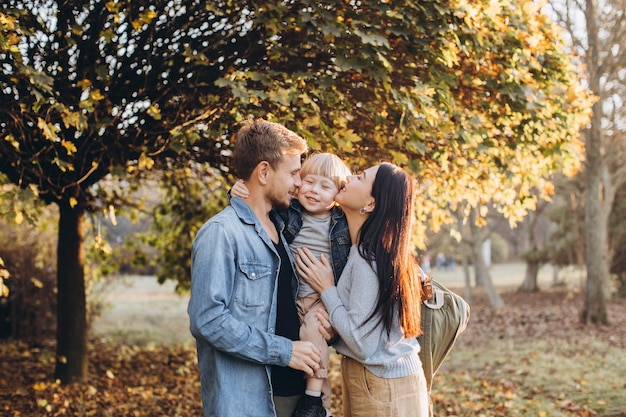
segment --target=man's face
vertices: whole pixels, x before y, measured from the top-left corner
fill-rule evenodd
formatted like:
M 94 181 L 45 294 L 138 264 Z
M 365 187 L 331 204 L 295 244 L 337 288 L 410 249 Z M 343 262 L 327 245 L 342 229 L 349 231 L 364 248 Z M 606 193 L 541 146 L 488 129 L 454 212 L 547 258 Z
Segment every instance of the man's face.
M 269 178 L 268 197 L 271 202 L 273 207 L 280 208 L 287 208 L 295 194 L 296 189 L 301 186 L 301 180 L 299 174 L 301 166 L 301 159 L 300 155 L 283 155 L 275 170 L 271 168 L 272 174 Z

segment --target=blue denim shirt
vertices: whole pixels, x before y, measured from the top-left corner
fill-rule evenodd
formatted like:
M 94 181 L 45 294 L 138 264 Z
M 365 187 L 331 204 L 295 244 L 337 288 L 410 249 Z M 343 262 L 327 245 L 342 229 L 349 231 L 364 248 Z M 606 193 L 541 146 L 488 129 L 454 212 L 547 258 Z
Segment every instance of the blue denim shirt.
M 340 277 L 349 255 L 351 246 L 352 246 L 348 226 L 347 220 L 343 211 L 336 206 L 331 209 L 331 219 L 329 233 L 330 250 L 332 259 L 331 263 L 336 283 Z M 291 243 L 302 227 L 304 208 L 298 200 L 294 198 L 291 202 L 289 209 L 281 210 L 277 212 L 286 224 L 283 233 L 288 243 Z
M 280 259 L 270 238 L 249 206 L 239 198 L 233 197 L 228 207 L 205 223 L 198 232 L 192 245 L 191 280 L 191 295 L 188 307 L 191 334 L 195 337 L 200 371 L 202 400 L 205 417 L 223 416 L 275 416 L 270 377 L 271 365 L 287 366 L 292 356 L 292 344 L 289 339 L 274 334 L 277 308 L 277 283 L 280 266 Z M 280 218 L 272 211 L 272 219 L 280 232 L 284 226 Z M 298 282 L 295 273 L 292 288 L 294 299 L 297 293 Z M 288 250 L 292 266 L 293 260 Z

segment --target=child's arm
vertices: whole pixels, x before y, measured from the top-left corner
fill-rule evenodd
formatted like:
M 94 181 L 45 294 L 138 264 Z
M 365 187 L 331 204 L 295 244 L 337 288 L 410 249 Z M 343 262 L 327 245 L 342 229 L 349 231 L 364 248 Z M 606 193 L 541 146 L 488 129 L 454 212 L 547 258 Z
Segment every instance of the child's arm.
M 230 191 L 231 196 L 234 197 L 238 197 L 242 199 L 249 197 L 249 191 L 244 181 L 240 179 L 234 184 Z

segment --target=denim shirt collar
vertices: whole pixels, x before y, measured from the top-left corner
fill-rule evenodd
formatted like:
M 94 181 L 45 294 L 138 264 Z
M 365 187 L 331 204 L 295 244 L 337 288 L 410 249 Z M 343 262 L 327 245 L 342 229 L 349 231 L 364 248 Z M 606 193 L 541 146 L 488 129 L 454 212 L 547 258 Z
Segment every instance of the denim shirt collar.
M 260 221 L 250 206 L 241 199 L 237 197 L 230 197 L 230 203 L 238 217 L 244 222 L 248 224 L 255 224 L 258 232 L 260 226 L 262 228 Z M 270 213 L 270 218 L 275 225 L 279 234 L 281 234 L 285 226 L 285 223 L 273 208 Z

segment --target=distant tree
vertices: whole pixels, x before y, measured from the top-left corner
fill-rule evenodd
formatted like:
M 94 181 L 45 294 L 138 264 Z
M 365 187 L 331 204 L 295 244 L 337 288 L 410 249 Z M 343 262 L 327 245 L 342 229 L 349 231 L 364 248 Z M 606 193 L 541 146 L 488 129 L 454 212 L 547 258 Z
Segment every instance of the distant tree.
M 585 132 L 585 161 L 584 165 L 585 185 L 585 235 L 586 247 L 585 260 L 587 276 L 584 305 L 581 318 L 584 323 L 608 324 L 606 300 L 608 295 L 609 274 L 614 248 L 610 247 L 609 232 L 610 217 L 617 191 L 626 181 L 626 142 L 624 134 L 626 111 L 623 101 L 626 84 L 623 74 L 626 68 L 626 51 L 623 46 L 626 33 L 624 3 L 620 0 L 588 0 L 581 2 L 570 0 L 555 0 L 550 2 L 552 11 L 564 29 L 574 51 L 582 57 L 588 77 L 590 90 L 599 98 L 593 107 L 591 122 Z
M 626 220 L 624 216 L 626 212 L 626 185 L 622 185 L 617 194 L 611 214 L 610 223 L 610 239 L 611 245 L 614 249 L 610 272 L 616 276 L 617 290 L 617 295 L 622 298 L 626 298 Z
M 482 285 L 486 290 L 491 306 L 495 308 L 500 308 L 504 306 L 504 301 L 497 291 L 493 282 L 489 268 L 490 264 L 488 264 L 483 253 L 483 245 L 489 238 L 496 228 L 495 223 L 488 227 L 485 222 L 481 228 L 481 223 L 477 220 L 484 218 L 485 214 L 481 216 L 478 209 L 474 208 L 470 211 L 468 223 L 468 234 L 464 235 L 462 241 L 469 249 L 474 268 L 476 285 Z
M 557 267 L 563 267 L 572 265 L 578 267 L 584 267 L 586 246 L 585 242 L 584 199 L 584 179 L 582 173 L 570 178 L 560 178 L 556 180 L 555 195 L 554 202 L 549 208 L 547 215 L 555 226 L 549 237 L 548 244 L 550 262 Z
M 541 267 L 549 261 L 548 246 L 544 239 L 540 239 L 538 228 L 538 223 L 541 219 L 543 214 L 549 206 L 548 202 L 544 200 L 539 203 L 536 210 L 530 213 L 526 218 L 522 226 L 525 228 L 525 235 L 528 241 L 528 250 L 522 256 L 526 261 L 526 268 L 524 280 L 520 286 L 518 291 L 534 292 L 539 290 L 538 281 L 538 274 Z
M 533 188 L 549 193 L 547 177 L 556 171 L 577 169 L 581 147 L 577 131 L 588 118 L 589 98 L 579 74 L 553 25 L 534 3 L 452 2 L 397 3 L 373 1 L 326 3 L 310 1 L 256 3 L 247 1 L 196 2 L 187 0 L 112 2 L 93 0 L 77 2 L 7 0 L 0 10 L 0 61 L 3 66 L 0 84 L 0 170 L 14 183 L 32 192 L 34 197 L 59 206 L 57 376 L 64 383 L 87 377 L 83 249 L 85 212 L 121 205 L 146 172 L 183 169 L 193 160 L 228 172 L 228 157 L 237 123 L 252 115 L 283 122 L 306 137 L 313 149 L 332 150 L 348 160 L 356 169 L 383 158 L 415 170 L 427 186 L 424 208 L 436 226 L 462 201 L 472 208 L 490 201 L 511 219 L 519 219 L 536 199 Z M 112 177 L 123 179 L 115 191 L 99 187 L 100 180 Z M 181 239 L 193 238 L 193 226 Z

